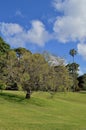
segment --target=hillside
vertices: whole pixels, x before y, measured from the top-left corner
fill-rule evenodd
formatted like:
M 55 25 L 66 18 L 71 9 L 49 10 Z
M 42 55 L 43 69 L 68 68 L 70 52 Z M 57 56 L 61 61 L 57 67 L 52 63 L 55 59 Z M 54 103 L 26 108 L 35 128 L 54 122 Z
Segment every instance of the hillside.
M 32 93 L 32 96 L 30 100 L 26 100 L 25 97 L 24 99 L 25 93 L 21 92 L 11 91 L 2 91 L 4 92 L 0 93 L 0 130 L 86 130 L 86 93 L 58 93 L 53 96 L 55 97 L 52 97 L 49 93 L 41 92 L 36 92 Z

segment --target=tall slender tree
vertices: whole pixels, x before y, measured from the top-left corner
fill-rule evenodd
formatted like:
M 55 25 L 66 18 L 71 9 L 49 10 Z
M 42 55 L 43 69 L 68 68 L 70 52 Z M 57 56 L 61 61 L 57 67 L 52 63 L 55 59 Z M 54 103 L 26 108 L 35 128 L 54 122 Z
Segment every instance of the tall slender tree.
M 78 52 L 74 49 L 71 49 L 69 53 L 73 58 L 73 64 L 74 62 L 74 57 L 77 53 Z
M 73 91 L 75 91 L 78 85 L 77 74 L 76 70 L 78 70 L 79 65 L 75 63 L 74 58 L 77 53 L 77 51 L 75 49 L 72 49 L 69 51 L 69 54 L 73 57 L 73 62 L 72 61 L 71 68 L 72 68 L 72 77 L 73 77 Z M 76 69 L 77 68 L 77 69 Z
M 75 63 L 74 58 L 74 57 L 77 53 L 78 52 L 74 49 L 71 49 L 69 53 L 73 58 L 72 69 L 72 71 L 73 77 L 75 72 L 73 71 L 75 71 L 74 66 L 74 61 Z

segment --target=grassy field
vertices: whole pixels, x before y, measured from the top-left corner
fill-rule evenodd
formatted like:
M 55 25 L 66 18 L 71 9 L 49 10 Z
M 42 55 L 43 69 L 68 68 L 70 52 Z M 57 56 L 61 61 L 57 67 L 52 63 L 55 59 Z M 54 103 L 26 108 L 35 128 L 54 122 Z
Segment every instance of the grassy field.
M 30 100 L 26 100 L 25 97 L 24 99 L 25 93 L 22 92 L 4 91 L 1 93 L 0 94 L 0 130 L 86 130 L 86 94 L 85 92 L 79 93 L 58 93 L 53 96 L 55 97 L 50 97 L 52 96 L 48 93 L 42 92 L 34 92 L 32 95 Z

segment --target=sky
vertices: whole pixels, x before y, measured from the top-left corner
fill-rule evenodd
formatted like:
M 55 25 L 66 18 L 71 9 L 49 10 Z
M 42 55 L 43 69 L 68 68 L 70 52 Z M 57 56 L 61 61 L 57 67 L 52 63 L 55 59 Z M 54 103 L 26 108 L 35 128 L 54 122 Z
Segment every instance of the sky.
M 23 47 L 28 49 L 29 50 L 33 53 L 42 53 L 43 51 L 47 51 L 52 54 L 64 58 L 68 64 L 72 62 L 72 58 L 69 54 L 69 50 L 73 49 L 77 50 L 77 54 L 75 57 L 75 62 L 79 64 L 80 65 L 79 72 L 80 75 L 86 73 L 86 0 L 0 0 L 0 36 L 9 44 L 10 44 L 11 48 Z

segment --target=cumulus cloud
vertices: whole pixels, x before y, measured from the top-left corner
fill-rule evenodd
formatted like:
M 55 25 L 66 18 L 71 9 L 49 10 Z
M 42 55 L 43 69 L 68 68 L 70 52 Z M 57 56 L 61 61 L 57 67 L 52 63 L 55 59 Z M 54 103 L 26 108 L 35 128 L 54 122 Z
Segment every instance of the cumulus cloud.
M 1 24 L 0 22 L 0 32 L 6 36 L 11 36 L 22 32 L 23 30 L 23 28 L 19 25 L 15 23 L 6 23 L 2 22 Z
M 86 9 L 86 0 L 53 0 L 53 5 L 57 11 L 63 12 L 65 16 L 77 17 L 78 16 L 85 17 L 86 15 L 85 13 Z
M 78 17 L 79 18 L 75 18 L 75 19 L 69 16 L 65 16 L 57 18 L 56 22 L 55 20 L 54 28 L 53 28 L 55 33 L 57 37 L 56 38 L 60 41 L 64 43 L 71 41 L 75 41 L 79 40 L 80 41 L 84 39 L 85 39 L 86 35 L 86 30 L 85 25 L 86 27 L 85 23 L 86 25 L 85 21 L 84 21 Z
M 49 33 L 48 34 L 48 30 L 47 32 L 43 23 L 39 21 L 32 21 L 32 27 L 28 32 L 28 37 L 31 42 L 35 43 L 35 41 L 41 46 L 45 44 L 48 40 L 50 40 L 51 37 Z
M 82 43 L 78 44 L 78 53 L 83 56 L 86 61 L 86 44 L 84 43 L 80 44 Z
M 26 38 L 26 33 L 23 28 L 23 27 L 18 24 L 14 23 L 6 23 L 2 22 L 1 24 L 0 22 L 0 32 L 6 41 L 7 42 L 13 47 L 17 47 L 22 46 L 22 47 L 25 46 Z
M 45 45 L 45 43 L 53 39 L 54 40 L 58 40 L 59 42 L 66 43 L 72 41 L 76 42 L 77 41 L 79 42 L 78 46 L 77 46 L 79 54 L 85 57 L 86 55 L 86 43 L 85 45 L 86 37 L 86 4 L 86 0 L 53 0 L 53 5 L 57 12 L 57 16 L 53 25 L 53 32 L 50 34 L 46 29 L 44 25 L 41 21 L 37 20 L 32 21 L 31 24 L 31 28 L 27 30 L 23 27 L 16 23 L 7 23 L 1 22 L 0 25 L 0 32 L 6 41 L 11 44 L 11 46 L 15 47 L 18 46 L 23 46 L 23 47 L 27 46 L 28 43 L 32 43 L 41 46 Z M 19 11 L 17 11 L 16 14 L 18 16 L 23 14 Z M 62 13 L 61 14 L 61 15 L 58 14 Z M 83 50 L 84 47 L 84 52 Z
M 60 41 L 65 43 L 71 41 L 71 40 L 74 41 L 80 40 L 80 41 L 86 38 L 86 27 L 85 29 L 86 25 L 86 0 L 63 0 L 65 1 L 61 0 L 54 0 L 54 3 L 53 4 L 56 10 L 63 13 L 63 15 L 59 17 L 57 17 L 56 21 L 55 21 L 53 29 L 56 34 L 57 37 L 56 38 Z
M 61 16 L 57 16 L 56 21 L 55 21 L 53 29 L 55 34 L 55 38 L 59 41 L 63 43 L 66 43 L 71 41 L 75 42 L 79 42 L 78 46 L 77 44 L 78 52 L 78 53 L 84 57 L 86 60 L 85 56 L 86 58 L 86 42 L 85 44 L 86 38 L 86 0 L 54 0 L 53 3 L 54 8 L 56 9 L 58 15 L 58 12 L 61 13 Z
M 26 30 L 21 26 L 19 24 L 13 23 L 0 23 L 0 32 L 3 36 L 6 41 L 11 44 L 12 47 L 18 47 L 20 46 L 25 47 L 29 42 L 35 44 L 40 45 L 38 46 L 43 46 L 50 38 L 51 36 L 48 32 L 48 30 L 47 32 L 44 25 L 41 21 L 35 20 L 31 22 L 31 28 L 27 30 Z

